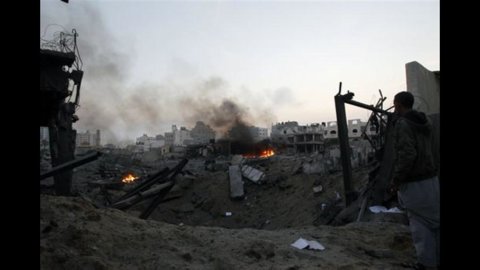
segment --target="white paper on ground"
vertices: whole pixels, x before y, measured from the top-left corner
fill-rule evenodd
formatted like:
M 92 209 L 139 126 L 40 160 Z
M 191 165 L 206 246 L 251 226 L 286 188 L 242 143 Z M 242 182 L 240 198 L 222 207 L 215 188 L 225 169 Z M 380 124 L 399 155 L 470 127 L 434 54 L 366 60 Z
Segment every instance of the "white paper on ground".
M 319 250 L 323 250 L 326 248 L 318 242 L 313 240 L 310 241 L 308 241 L 309 246 L 307 247 L 310 249 Z
M 369 210 L 374 213 L 386 212 L 387 213 L 403 213 L 403 211 L 396 207 L 389 209 L 383 206 L 372 206 L 368 208 L 370 209 Z
M 386 207 L 382 206 L 373 206 L 369 207 L 369 210 L 374 213 L 378 213 L 387 211 Z
M 403 211 L 396 207 L 389 209 L 385 212 L 394 213 L 403 213 Z
M 323 245 L 318 242 L 314 240 L 309 241 L 302 238 L 298 238 L 293 244 L 290 245 L 292 246 L 299 249 L 303 249 L 305 248 L 317 250 L 324 250 L 325 248 Z
M 303 249 L 309 245 L 308 241 L 302 238 L 297 239 L 293 244 L 290 245 L 292 246 L 299 249 Z

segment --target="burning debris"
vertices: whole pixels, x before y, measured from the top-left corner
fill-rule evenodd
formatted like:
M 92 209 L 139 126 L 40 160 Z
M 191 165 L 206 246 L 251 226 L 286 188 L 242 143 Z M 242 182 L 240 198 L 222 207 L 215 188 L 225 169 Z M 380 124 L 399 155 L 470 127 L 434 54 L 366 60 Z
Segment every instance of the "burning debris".
M 134 175 L 133 173 L 129 172 L 130 173 L 126 173 L 122 178 L 122 182 L 126 184 L 130 184 L 134 183 L 138 178 L 139 180 L 139 177 Z
M 273 156 L 275 153 L 273 149 L 267 149 L 269 150 L 264 150 L 262 151 L 258 154 L 253 153 L 249 153 L 243 154 L 243 158 L 244 157 L 248 159 L 264 158 L 268 158 Z

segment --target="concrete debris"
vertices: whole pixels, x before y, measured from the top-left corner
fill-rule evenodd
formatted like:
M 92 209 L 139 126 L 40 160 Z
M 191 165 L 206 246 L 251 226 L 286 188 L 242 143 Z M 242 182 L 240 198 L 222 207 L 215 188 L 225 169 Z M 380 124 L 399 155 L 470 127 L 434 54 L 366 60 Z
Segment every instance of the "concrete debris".
M 230 190 L 230 197 L 233 199 L 242 199 L 244 195 L 244 190 L 242 176 L 239 165 L 233 165 L 229 167 Z
M 318 193 L 322 191 L 323 191 L 323 186 L 322 185 L 318 185 L 318 186 L 313 187 L 313 191 L 314 193 Z
M 233 155 L 231 160 L 231 164 L 234 165 L 240 165 L 243 161 L 244 159 L 242 155 Z
M 242 175 L 246 178 L 250 180 L 255 183 L 259 184 L 262 181 L 265 176 L 265 174 L 261 171 L 252 167 L 247 165 L 243 165 L 242 168 Z

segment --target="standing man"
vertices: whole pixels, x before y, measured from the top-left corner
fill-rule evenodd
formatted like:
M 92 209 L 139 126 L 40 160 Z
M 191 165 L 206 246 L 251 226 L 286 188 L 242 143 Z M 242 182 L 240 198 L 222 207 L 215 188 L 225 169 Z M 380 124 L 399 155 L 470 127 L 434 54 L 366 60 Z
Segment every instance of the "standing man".
M 417 269 L 437 269 L 440 262 L 439 250 L 440 246 L 439 232 L 440 228 L 440 205 L 439 182 L 432 150 L 432 125 L 424 113 L 413 110 L 414 96 L 408 92 L 400 92 L 394 96 L 394 108 L 398 118 L 394 125 L 395 132 L 394 134 L 396 158 L 391 186 L 391 191 L 398 191 L 399 203 L 406 209 L 417 257 Z

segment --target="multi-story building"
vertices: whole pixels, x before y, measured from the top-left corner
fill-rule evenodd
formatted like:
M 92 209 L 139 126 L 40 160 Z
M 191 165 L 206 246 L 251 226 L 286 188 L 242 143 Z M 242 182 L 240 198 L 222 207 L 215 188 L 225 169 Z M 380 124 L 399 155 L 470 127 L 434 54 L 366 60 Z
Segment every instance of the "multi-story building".
M 136 145 L 141 146 L 143 146 L 143 150 L 146 151 L 148 151 L 157 148 L 157 149 L 160 148 L 165 145 L 165 140 L 160 138 L 161 139 L 157 139 L 158 135 L 155 137 L 150 137 L 146 135 L 148 134 L 143 134 L 142 136 L 137 138 L 136 141 Z
M 165 145 L 168 146 L 172 146 L 174 142 L 174 133 L 172 132 L 166 132 L 165 135 Z
M 176 146 L 184 146 L 189 145 L 193 143 L 193 140 L 190 134 L 190 131 L 184 127 L 182 127 L 179 129 L 174 128 L 176 129 L 173 132 L 174 138 L 173 145 Z
M 335 121 L 330 121 L 326 123 L 324 133 L 324 137 L 327 139 L 337 138 L 338 136 L 337 132 L 338 132 L 337 122 Z
M 79 132 L 77 133 L 76 138 L 76 146 L 79 147 L 100 147 L 101 145 L 101 135 L 100 130 L 97 130 L 96 133 L 90 133 L 88 129 L 87 131 L 83 133 Z
M 193 144 L 206 144 L 210 142 L 210 140 L 215 139 L 215 132 L 210 126 L 205 124 L 201 121 L 197 121 L 195 127 L 191 130 L 190 134 L 193 141 Z
M 376 135 L 376 127 L 371 125 L 367 127 L 367 123 L 359 119 L 352 119 L 348 121 L 347 126 L 349 138 L 360 138 L 365 130 L 366 135 Z M 338 138 L 338 129 L 336 121 L 331 121 L 327 123 L 326 128 L 324 132 L 324 138 L 329 139 Z
M 185 127 L 181 127 L 179 130 L 176 125 L 172 125 L 172 131 L 170 132 L 166 132 L 165 135 L 165 145 L 168 146 L 184 146 L 189 145 L 193 143 L 193 140 L 191 136 L 191 132 L 187 129 Z
M 250 126 L 248 129 L 254 141 L 260 141 L 268 138 L 268 129 L 254 126 Z
M 290 151 L 298 153 L 324 152 L 323 134 L 324 126 L 317 123 L 309 125 L 300 126 L 297 122 L 293 121 L 278 123 L 272 127 L 272 132 L 271 137 L 273 143 L 286 147 Z
M 288 134 L 293 134 L 295 129 L 298 127 L 298 122 L 294 121 L 286 121 L 288 122 L 283 122 L 272 125 L 271 133 L 271 137 L 272 141 L 277 142 L 286 142 L 286 138 Z

